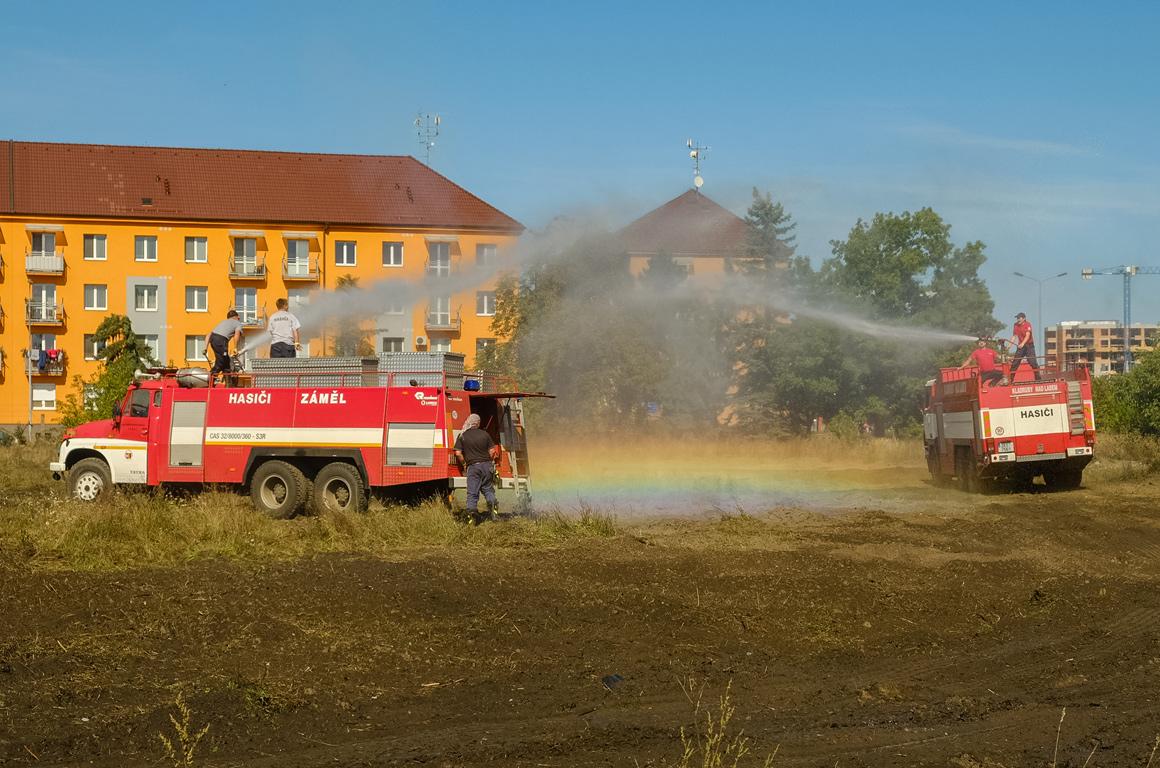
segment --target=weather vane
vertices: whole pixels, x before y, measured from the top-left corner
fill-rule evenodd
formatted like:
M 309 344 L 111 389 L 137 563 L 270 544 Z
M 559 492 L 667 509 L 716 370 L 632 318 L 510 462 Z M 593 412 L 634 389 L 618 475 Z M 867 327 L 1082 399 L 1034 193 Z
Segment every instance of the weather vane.
M 418 127 L 418 137 L 421 143 L 424 147 L 425 157 L 425 164 L 430 166 L 430 153 L 431 149 L 434 145 L 434 138 L 438 137 L 441 120 L 440 115 L 424 114 L 421 110 L 419 115 L 413 124 Z
M 694 145 L 692 140 L 687 140 L 687 146 L 690 150 L 690 156 L 694 162 L 694 187 L 699 190 L 704 183 L 699 171 L 699 166 L 702 154 L 703 153 L 710 151 L 711 147 L 705 146 L 699 144 Z

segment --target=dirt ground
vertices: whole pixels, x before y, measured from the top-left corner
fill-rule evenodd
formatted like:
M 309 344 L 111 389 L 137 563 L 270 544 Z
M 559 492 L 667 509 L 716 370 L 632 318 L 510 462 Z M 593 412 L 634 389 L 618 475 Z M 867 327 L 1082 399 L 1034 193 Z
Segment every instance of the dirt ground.
M 820 511 L 786 508 L 720 519 L 635 521 L 615 539 L 573 541 L 545 549 L 422 551 L 387 560 L 331 556 L 267 565 L 221 560 L 111 574 L 29 569 L 15 550 L 0 554 L 0 765 L 172 766 L 162 736 L 180 749 L 183 723 L 191 739 L 208 726 L 189 764 L 201 766 L 634 766 L 679 764 L 683 732 L 702 733 L 728 690 L 730 739 L 743 729 L 751 751 L 740 763 L 759 765 L 774 751 L 777 766 L 1146 766 L 1160 732 L 1160 492 L 1149 481 L 1089 487 L 1070 493 L 975 497 L 930 487 L 899 502 Z

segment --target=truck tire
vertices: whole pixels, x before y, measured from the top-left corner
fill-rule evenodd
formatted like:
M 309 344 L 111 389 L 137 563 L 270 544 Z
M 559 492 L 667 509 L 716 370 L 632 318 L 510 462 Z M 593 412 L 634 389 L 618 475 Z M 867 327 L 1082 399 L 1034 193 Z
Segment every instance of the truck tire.
M 956 474 L 960 490 L 969 493 L 980 493 L 980 485 L 973 450 L 956 451 Z
M 97 458 L 86 458 L 76 463 L 69 472 L 69 483 L 72 496 L 84 502 L 92 502 L 111 491 L 113 487 L 110 468 L 104 460 Z
M 332 462 L 324 467 L 314 478 L 313 496 L 314 506 L 317 512 L 353 512 L 366 513 L 369 502 L 368 494 L 358 470 L 350 464 L 343 462 Z
M 287 519 L 302 511 L 305 504 L 306 479 L 300 470 L 284 461 L 271 460 L 262 464 L 255 472 L 251 481 L 251 497 L 256 508 L 273 519 Z

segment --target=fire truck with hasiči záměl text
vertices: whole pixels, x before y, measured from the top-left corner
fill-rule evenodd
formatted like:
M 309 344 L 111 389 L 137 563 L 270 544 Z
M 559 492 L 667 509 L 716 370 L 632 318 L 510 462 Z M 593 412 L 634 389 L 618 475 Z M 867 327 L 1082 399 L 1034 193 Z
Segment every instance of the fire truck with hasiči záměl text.
M 228 375 L 214 387 L 206 369 L 157 369 L 138 376 L 111 418 L 65 430 L 57 461 L 49 466 L 57 480 L 66 472 L 71 494 L 91 502 L 116 485 L 221 484 L 248 487 L 256 508 L 273 518 L 288 518 L 312 505 L 316 511 L 365 511 L 371 492 L 387 496 L 438 495 L 466 486 L 466 479 L 455 460 L 453 445 L 466 418 L 474 412 L 481 416 L 481 426 L 501 449 L 497 487 L 530 493 L 528 456 L 523 421 L 523 398 L 551 396 L 517 391 L 514 380 L 483 374 L 463 373 L 462 355 L 434 355 L 458 359 L 458 370 L 443 368 L 442 361 L 419 370 L 406 370 L 408 359 L 379 370 L 384 358 L 304 358 L 288 367 Z M 339 369 L 345 359 L 356 364 Z
M 1042 477 L 1048 489 L 1071 490 L 1080 486 L 1083 470 L 1092 459 L 1095 437 L 1090 378 L 1087 364 L 1061 365 L 1050 355 L 1040 359 L 1040 381 L 1035 379 L 1029 367 L 1024 364 L 1012 379 L 1009 363 L 1002 363 L 1002 378 L 995 384 L 983 383 L 978 367 L 941 369 L 939 377 L 928 382 L 925 392 L 924 439 L 928 469 L 936 486 L 956 478 L 961 489 L 973 492 L 1004 485 L 1020 491 L 1029 490 L 1036 477 Z

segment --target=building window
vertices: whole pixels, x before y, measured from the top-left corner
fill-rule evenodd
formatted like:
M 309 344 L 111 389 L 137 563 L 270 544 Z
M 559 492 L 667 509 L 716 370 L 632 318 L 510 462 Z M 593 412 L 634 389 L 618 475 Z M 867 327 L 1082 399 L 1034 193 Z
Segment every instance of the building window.
M 194 335 L 185 335 L 185 359 L 188 361 L 209 361 L 204 349 L 204 336 Z
M 139 337 L 150 350 L 150 354 L 155 360 L 159 360 L 159 336 L 156 334 L 142 334 Z
M 352 241 L 335 241 L 335 266 L 356 266 L 356 242 Z
M 439 353 L 447 353 L 451 352 L 451 340 L 448 338 L 431 338 L 431 351 Z
M 382 340 L 382 353 L 400 353 L 404 352 L 404 344 L 405 340 L 403 338 L 385 337 Z
M 55 233 L 34 232 L 31 236 L 32 238 L 32 256 L 55 256 Z
M 477 244 L 476 249 L 476 266 L 481 267 L 490 266 L 494 264 L 496 259 L 496 244 Z
M 208 312 L 208 287 L 202 286 L 187 286 L 185 292 L 186 312 Z
M 257 321 L 257 311 L 256 288 L 237 288 L 235 291 L 235 310 L 239 313 L 239 318 L 243 323 L 252 324 Z
M 108 342 L 97 342 L 93 334 L 84 334 L 84 360 L 99 360 L 99 354 L 106 346 Z
M 157 236 L 135 236 L 135 261 L 157 262 Z
M 33 352 L 38 352 L 56 348 L 56 338 L 55 334 L 32 334 L 30 337 L 30 347 Z
M 384 306 L 383 314 L 398 315 L 403 315 L 406 311 L 406 307 L 404 303 L 397 299 L 387 299 Z
M 56 406 L 56 384 L 51 384 L 33 383 L 32 388 L 32 406 L 34 410 L 55 410 Z
M 84 260 L 96 260 L 103 261 L 107 259 L 107 248 L 106 235 L 100 234 L 87 234 L 83 236 L 84 250 Z
M 185 237 L 185 259 L 187 263 L 206 263 L 208 259 L 207 237 Z
M 494 291 L 477 291 L 477 316 L 494 316 L 496 308 L 496 299 Z
M 403 242 L 382 242 L 382 267 L 403 267 Z
M 134 291 L 135 300 L 134 305 L 135 310 L 139 311 L 154 312 L 158 310 L 158 287 L 155 285 L 136 285 Z
M 445 242 L 434 242 L 428 244 L 429 256 L 427 272 L 429 276 L 440 277 L 448 277 L 450 274 L 450 244 Z
M 451 318 L 450 305 L 450 297 L 446 296 L 440 296 L 431 298 L 429 306 L 431 324 L 436 327 L 445 327 L 450 325 Z
M 107 285 L 86 284 L 84 287 L 84 310 L 107 311 Z
M 496 344 L 496 338 L 477 338 L 476 343 L 476 352 L 477 358 L 485 352 L 485 351 Z
M 292 313 L 296 310 L 309 304 L 310 300 L 310 289 L 306 288 L 292 288 L 288 290 L 288 308 Z
M 310 275 L 309 254 L 309 241 L 302 239 L 292 239 L 286 241 L 287 252 L 286 269 L 286 275 L 292 277 L 306 277 Z

